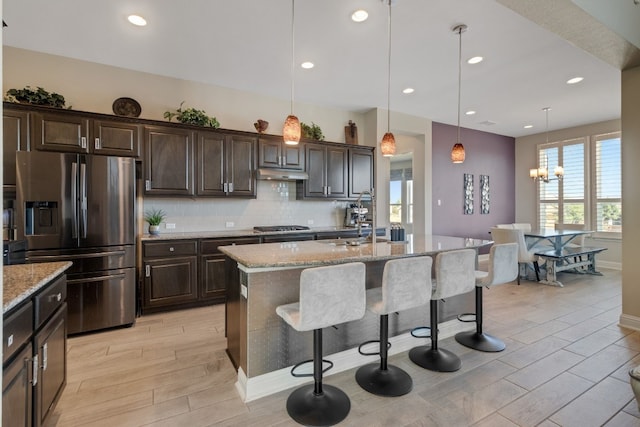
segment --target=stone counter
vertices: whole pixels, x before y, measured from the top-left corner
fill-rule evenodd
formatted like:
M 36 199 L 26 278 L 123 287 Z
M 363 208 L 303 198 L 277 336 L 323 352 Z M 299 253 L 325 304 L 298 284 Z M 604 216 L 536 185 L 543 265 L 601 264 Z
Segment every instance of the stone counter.
M 214 238 L 241 237 L 250 237 L 271 235 L 304 234 L 342 233 L 347 233 L 355 231 L 355 228 L 343 227 L 316 227 L 308 230 L 276 231 L 262 232 L 258 232 L 251 229 L 228 230 L 208 231 L 180 232 L 164 232 L 158 235 L 142 234 L 141 241 L 153 241 L 170 240 L 191 239 Z M 378 227 L 378 234 L 383 229 Z
M 35 293 L 43 286 L 59 275 L 65 272 L 73 263 L 65 260 L 64 262 L 54 262 L 27 264 L 11 265 L 3 265 L 3 314 L 5 314 L 12 308 L 18 305 Z

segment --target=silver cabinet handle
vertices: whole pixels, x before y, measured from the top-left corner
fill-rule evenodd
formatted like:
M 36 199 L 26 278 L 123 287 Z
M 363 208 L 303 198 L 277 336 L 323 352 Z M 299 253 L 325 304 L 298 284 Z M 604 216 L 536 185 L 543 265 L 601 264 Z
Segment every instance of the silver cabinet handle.
M 145 277 L 150 277 L 150 265 L 145 265 Z
M 87 148 L 87 138 L 83 136 L 83 137 L 80 138 L 80 142 L 81 148 Z
M 149 180 L 145 180 L 145 191 L 150 191 L 151 189 L 151 181 Z
M 228 183 L 225 182 L 223 185 L 223 190 L 225 193 L 228 192 Z
M 62 298 L 62 297 L 61 293 L 57 293 L 57 294 L 49 296 L 49 301 L 52 302 L 60 302 Z
M 232 193 L 234 191 L 233 188 L 233 183 L 229 183 L 229 193 Z
M 95 149 L 99 149 L 101 148 L 100 145 L 100 138 L 95 138 L 94 147 Z
M 39 368 L 38 361 L 38 355 L 36 354 L 32 360 L 32 384 L 35 388 L 38 382 L 38 372 Z
M 48 360 L 48 343 L 45 343 L 43 346 L 43 356 L 42 365 L 43 371 L 46 371 L 47 370 Z
M 169 250 L 170 252 L 174 252 L 174 247 L 170 247 Z
M 330 195 L 331 193 L 331 186 L 328 186 L 327 189 L 327 195 Z

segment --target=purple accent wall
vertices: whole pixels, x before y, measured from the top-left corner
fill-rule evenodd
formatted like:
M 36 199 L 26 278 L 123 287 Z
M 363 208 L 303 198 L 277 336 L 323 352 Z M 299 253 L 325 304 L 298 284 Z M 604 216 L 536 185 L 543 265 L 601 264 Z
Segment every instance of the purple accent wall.
M 433 190 L 433 234 L 489 239 L 488 230 L 497 223 L 513 223 L 515 219 L 515 138 L 485 132 L 462 128 L 460 139 L 465 148 L 466 158 L 462 164 L 453 164 L 450 159 L 450 151 L 456 140 L 458 127 L 434 122 L 432 126 L 432 140 L 433 160 L 432 164 Z M 465 173 L 473 174 L 474 213 L 470 215 L 463 214 L 463 177 Z M 490 191 L 490 214 L 481 214 L 480 174 L 489 175 Z M 438 206 L 438 199 L 442 204 Z

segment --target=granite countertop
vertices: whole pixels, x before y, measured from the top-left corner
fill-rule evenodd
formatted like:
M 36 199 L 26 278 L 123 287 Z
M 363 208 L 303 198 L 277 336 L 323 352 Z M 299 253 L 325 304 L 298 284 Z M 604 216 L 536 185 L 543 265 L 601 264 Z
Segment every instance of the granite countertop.
M 278 231 L 260 232 L 249 229 L 228 230 L 210 231 L 178 232 L 166 232 L 156 235 L 142 234 L 141 241 L 155 241 L 172 240 L 189 239 L 212 238 L 245 237 L 270 235 L 287 234 L 323 233 L 332 232 L 344 232 L 357 230 L 355 228 L 343 227 L 319 227 L 306 230 Z M 378 229 L 382 229 L 380 226 Z
M 372 261 L 419 255 L 431 255 L 442 251 L 467 248 L 476 249 L 485 246 L 490 245 L 493 241 L 457 237 L 428 235 L 408 236 L 407 242 L 395 242 L 385 241 L 374 244 L 365 242 L 358 246 L 347 245 L 344 240 L 302 241 L 298 242 L 272 243 L 257 245 L 248 245 L 226 246 L 218 247 L 221 251 L 236 261 L 246 270 L 325 265 L 357 261 Z
M 28 264 L 8 265 L 3 266 L 3 314 L 6 314 L 9 310 L 28 298 L 39 290 L 43 286 L 69 268 L 73 263 L 69 261 L 52 262 Z

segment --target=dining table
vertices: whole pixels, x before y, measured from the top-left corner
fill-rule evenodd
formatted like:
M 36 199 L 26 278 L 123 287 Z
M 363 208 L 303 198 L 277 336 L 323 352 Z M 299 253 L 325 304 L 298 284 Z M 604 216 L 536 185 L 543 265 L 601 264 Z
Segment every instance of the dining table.
M 526 231 L 524 233 L 526 243 L 529 250 L 546 242 L 549 242 L 554 250 L 559 251 L 563 249 L 566 245 L 579 236 L 593 233 L 593 231 L 587 230 L 565 230 L 549 228 Z

